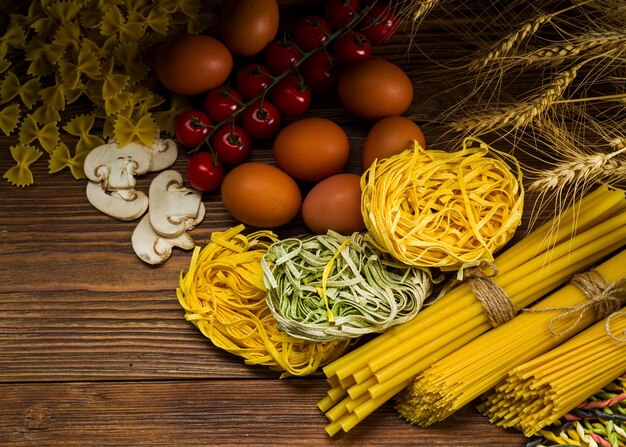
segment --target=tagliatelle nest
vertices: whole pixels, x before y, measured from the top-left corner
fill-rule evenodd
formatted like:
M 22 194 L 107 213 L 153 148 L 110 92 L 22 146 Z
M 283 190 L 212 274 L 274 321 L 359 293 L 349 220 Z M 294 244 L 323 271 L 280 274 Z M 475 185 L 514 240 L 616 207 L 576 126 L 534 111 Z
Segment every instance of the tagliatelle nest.
M 177 295 L 180 303 L 185 310 L 185 318 L 193 324 L 218 347 L 243 358 L 247 364 L 267 366 L 274 370 L 281 370 L 290 375 L 303 376 L 311 374 L 341 356 L 349 346 L 349 341 L 333 341 L 325 343 L 312 343 L 292 337 L 280 330 L 266 303 L 266 292 L 263 280 L 263 272 L 260 261 L 277 237 L 270 231 L 264 230 L 245 235 L 241 234 L 244 229 L 242 224 L 223 232 L 214 232 L 208 245 L 202 249 L 198 247 L 194 250 L 188 272 L 180 277 Z
M 362 211 L 369 238 L 383 251 L 409 265 L 423 267 L 437 267 L 443 270 L 453 270 L 473 265 L 482 260 L 493 260 L 493 254 L 510 240 L 521 222 L 524 195 L 519 164 L 513 157 L 496 151 L 480 140 L 470 137 L 464 139 L 461 151 L 451 152 L 424 149 L 416 141 L 413 149 L 372 164 L 361 179 L 362 195 Z M 513 171 L 504 160 L 511 162 L 517 168 Z
M 268 307 L 276 319 L 279 328 L 294 337 L 310 341 L 325 341 L 355 338 L 372 333 L 380 333 L 391 327 L 413 319 L 421 309 L 424 302 L 431 292 L 433 283 L 430 273 L 425 269 L 407 266 L 382 253 L 366 240 L 362 233 L 344 236 L 329 230 L 325 235 L 315 235 L 302 239 L 292 238 L 274 242 L 260 261 L 264 269 Z

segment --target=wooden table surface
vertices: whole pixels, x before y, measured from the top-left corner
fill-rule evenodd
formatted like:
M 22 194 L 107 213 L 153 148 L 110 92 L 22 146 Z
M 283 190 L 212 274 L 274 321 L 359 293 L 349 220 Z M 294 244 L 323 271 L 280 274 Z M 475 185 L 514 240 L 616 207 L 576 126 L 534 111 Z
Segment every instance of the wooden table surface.
M 67 171 L 49 175 L 45 156 L 33 165 L 35 184 L 20 189 L 0 180 L 0 446 L 65 446 L 318 445 L 364 446 L 371 445 L 518 447 L 526 442 L 519 433 L 493 427 L 471 405 L 441 424 L 422 429 L 401 421 L 389 402 L 353 430 L 330 439 L 324 430 L 327 420 L 316 406 L 328 388 L 322 376 L 284 379 L 262 367 L 245 366 L 241 359 L 217 349 L 186 319 L 174 293 L 180 272 L 187 269 L 191 253 L 176 249 L 172 257 L 162 266 L 152 267 L 141 262 L 131 249 L 130 236 L 137 222 L 118 222 L 96 211 L 85 198 L 85 181 L 75 181 Z M 428 75 L 428 51 L 406 58 L 406 35 L 400 35 L 376 51 L 411 71 L 416 95 L 409 114 L 422 124 L 430 120 L 453 100 L 445 95 L 433 98 L 431 94 L 443 88 L 436 77 Z M 333 94 L 316 96 L 310 115 L 326 116 L 344 127 L 351 139 L 353 156 L 346 170 L 359 173 L 361 145 L 369 125 L 347 116 Z M 225 211 L 217 194 L 204 194 L 207 217 L 191 234 L 199 245 L 206 245 L 212 232 L 237 224 Z M 18 141 L 16 135 L 0 137 L 0 172 L 4 173 L 13 163 L 7 148 Z M 305 229 L 299 219 L 277 231 L 281 235 L 301 234 Z M 256 148 L 252 159 L 273 161 L 269 143 Z M 146 190 L 153 175 L 138 177 L 139 188 Z M 188 157 L 183 152 L 173 168 L 183 171 Z M 430 26 L 430 45 L 436 45 L 437 26 Z M 70 148 L 76 140 L 62 136 Z M 432 126 L 430 139 L 438 132 Z

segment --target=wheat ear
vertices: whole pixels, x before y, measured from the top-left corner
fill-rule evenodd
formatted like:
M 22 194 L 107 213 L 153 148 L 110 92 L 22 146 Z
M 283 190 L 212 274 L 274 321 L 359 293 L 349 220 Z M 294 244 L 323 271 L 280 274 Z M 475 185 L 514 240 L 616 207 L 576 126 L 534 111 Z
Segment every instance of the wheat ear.
M 539 95 L 524 102 L 515 104 L 499 109 L 494 112 L 470 117 L 456 121 L 453 125 L 454 130 L 460 131 L 467 130 L 474 132 L 480 132 L 499 129 L 509 125 L 515 128 L 525 127 L 551 107 L 563 94 L 575 78 L 582 63 L 558 74 L 555 78 Z
M 514 49 L 518 48 L 526 39 L 536 34 L 543 25 L 552 21 L 552 19 L 568 11 L 582 6 L 595 0 L 587 0 L 555 12 L 536 16 L 522 23 L 517 30 L 509 34 L 493 45 L 486 55 L 477 58 L 471 61 L 468 67 L 471 70 L 479 70 L 485 67 L 489 64 L 506 56 Z
M 580 36 L 568 42 L 564 42 L 557 44 L 537 49 L 528 53 L 519 55 L 519 59 L 526 65 L 549 63 L 559 63 L 569 58 L 574 58 L 587 51 L 597 49 L 604 51 L 611 49 L 626 42 L 626 33 L 608 31 L 604 33 L 596 33 Z
M 597 154 L 579 154 L 575 159 L 565 162 L 558 163 L 552 170 L 544 171 L 540 174 L 538 179 L 529 186 L 529 190 L 538 190 L 543 191 L 557 188 L 561 189 L 570 184 L 575 183 L 583 183 L 609 181 L 618 181 L 626 179 L 626 161 L 622 159 L 618 159 L 617 156 L 626 152 L 626 139 L 618 138 L 622 148 L 607 154 L 595 153 Z

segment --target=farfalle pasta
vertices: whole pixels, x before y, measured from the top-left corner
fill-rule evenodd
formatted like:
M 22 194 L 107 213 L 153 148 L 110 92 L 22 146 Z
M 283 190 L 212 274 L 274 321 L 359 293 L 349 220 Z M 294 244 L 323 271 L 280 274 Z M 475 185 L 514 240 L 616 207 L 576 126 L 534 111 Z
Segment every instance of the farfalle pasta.
M 0 103 L 0 131 L 9 136 L 18 132 L 18 167 L 11 168 L 4 177 L 12 183 L 23 186 L 32 182 L 27 166 L 35 160 L 22 154 L 32 154 L 38 145 L 49 155 L 50 172 L 57 172 L 67 166 L 75 175 L 83 155 L 108 137 L 122 143 L 136 141 L 150 146 L 162 131 L 173 136 L 172 116 L 181 110 L 182 99 L 174 97 L 169 104 L 142 82 L 149 77 L 151 67 L 141 58 L 150 48 L 183 33 L 199 33 L 216 24 L 215 3 L 196 0 L 172 0 L 105 2 L 98 0 L 37 0 L 31 2 L 26 13 L 12 13 L 0 36 Z M 60 117 L 67 105 L 79 99 L 91 101 L 93 108 L 84 115 Z M 75 150 L 59 143 L 63 132 L 78 138 Z M 94 129 L 105 129 L 94 136 Z
M 16 161 L 16 165 L 8 169 L 2 177 L 6 179 L 12 184 L 19 187 L 30 185 L 34 181 L 32 172 L 30 170 L 30 165 L 38 159 L 43 153 L 35 147 L 28 145 L 17 145 L 10 148 L 11 157 Z
M 15 103 L 8 106 L 3 107 L 0 111 L 0 130 L 7 136 L 11 134 L 17 127 L 19 122 L 21 110 L 20 105 Z
M 63 128 L 68 134 L 79 137 L 79 140 L 76 145 L 76 153 L 88 152 L 92 149 L 101 145 L 105 142 L 99 137 L 90 133 L 95 121 L 95 117 L 92 113 L 91 115 L 78 115 L 68 122 Z
M 80 152 L 77 150 L 75 155 L 71 156 L 69 148 L 65 144 L 61 142 L 58 147 L 52 151 L 49 161 L 49 173 L 55 173 L 60 171 L 65 168 L 68 168 L 75 179 L 81 179 L 86 178 L 84 171 L 84 161 L 88 153 L 87 151 Z

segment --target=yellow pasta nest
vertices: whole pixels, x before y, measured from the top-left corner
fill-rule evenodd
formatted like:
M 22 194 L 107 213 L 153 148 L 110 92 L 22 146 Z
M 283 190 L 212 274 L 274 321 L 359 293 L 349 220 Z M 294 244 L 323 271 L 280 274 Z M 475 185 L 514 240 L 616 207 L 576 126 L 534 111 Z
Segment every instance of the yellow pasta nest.
M 210 243 L 202 249 L 195 247 L 187 274 L 181 274 L 177 295 L 180 303 L 186 311 L 185 318 L 193 324 L 218 347 L 243 358 L 247 364 L 264 365 L 291 375 L 302 376 L 308 375 L 342 355 L 349 346 L 349 340 L 314 343 L 292 337 L 279 330 L 275 319 L 267 306 L 261 259 L 271 244 L 278 239 L 271 231 L 258 231 L 246 236 L 241 233 L 245 226 L 239 225 L 224 232 L 216 232 L 212 234 Z
M 362 194 L 362 212 L 369 238 L 382 250 L 409 265 L 423 267 L 437 267 L 443 270 L 453 270 L 473 265 L 481 260 L 493 260 L 493 254 L 510 240 L 521 221 L 524 194 L 520 167 L 514 157 L 496 151 L 480 140 L 470 137 L 463 139 L 461 151 L 424 150 L 416 141 L 413 149 L 375 163 L 364 173 L 361 180 Z M 505 159 L 515 165 L 515 171 L 510 168 Z

